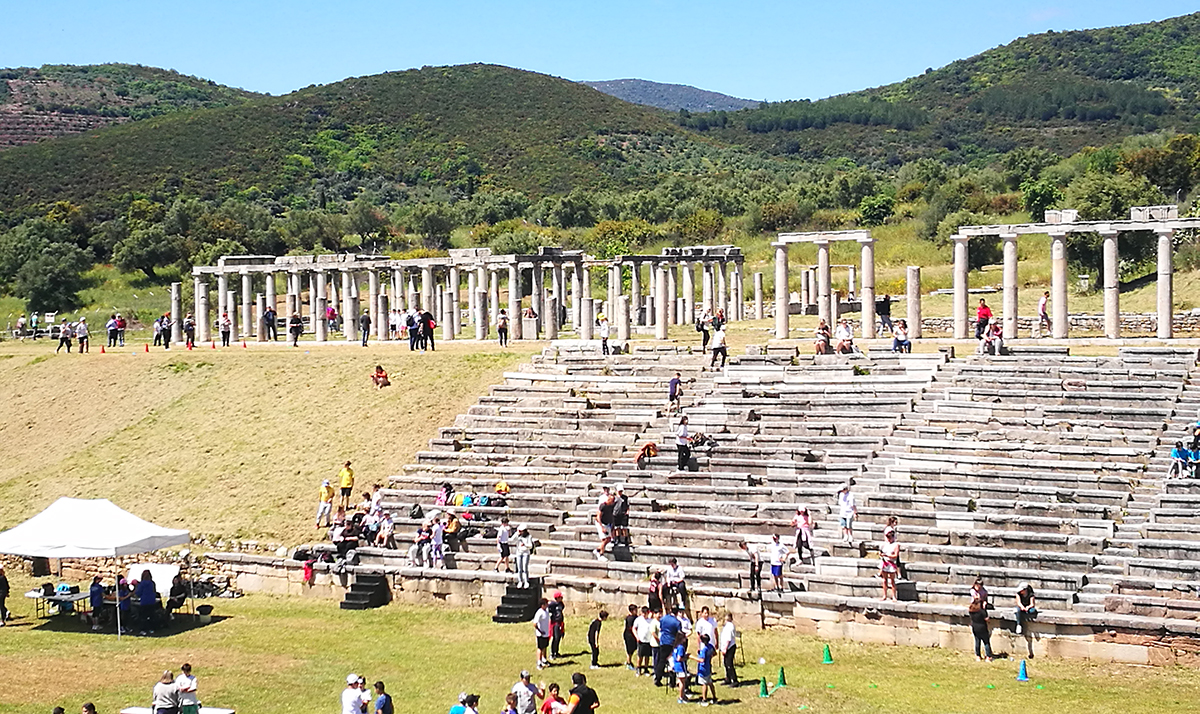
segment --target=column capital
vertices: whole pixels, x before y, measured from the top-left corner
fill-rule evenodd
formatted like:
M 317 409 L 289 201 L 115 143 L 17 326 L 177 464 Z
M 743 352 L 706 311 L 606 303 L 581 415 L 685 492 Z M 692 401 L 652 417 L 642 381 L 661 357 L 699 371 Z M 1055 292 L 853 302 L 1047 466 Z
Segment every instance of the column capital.
M 952 240 L 955 242 L 965 243 L 969 241 L 971 237 L 970 235 L 962 234 L 956 234 L 952 236 Z
M 1002 240 L 1008 242 L 1015 242 L 1019 237 L 1017 233 L 1001 233 L 997 236 Z
M 1166 227 L 1154 227 L 1154 233 L 1160 237 L 1164 236 L 1173 237 L 1176 231 L 1174 228 Z
M 857 238 L 855 241 L 862 245 L 869 245 L 874 243 L 875 239 L 868 235 L 869 236 Z
M 785 242 L 773 242 L 770 244 L 772 248 L 779 249 L 781 248 L 786 249 L 788 248 L 790 244 Z M 708 264 L 708 260 L 702 261 L 706 266 Z

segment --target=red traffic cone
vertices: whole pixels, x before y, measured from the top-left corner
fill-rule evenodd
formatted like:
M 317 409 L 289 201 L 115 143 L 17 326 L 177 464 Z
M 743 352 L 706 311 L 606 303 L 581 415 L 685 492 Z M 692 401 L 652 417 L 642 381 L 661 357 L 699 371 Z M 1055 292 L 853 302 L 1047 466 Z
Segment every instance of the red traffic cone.
M 247 348 L 247 345 L 245 340 L 242 341 L 242 346 L 244 349 Z
M 211 350 L 212 349 L 216 350 L 215 345 L 215 341 L 210 341 Z
M 144 351 L 147 353 L 149 353 L 149 345 L 148 343 L 143 347 L 145 347 Z
M 105 348 L 103 344 L 101 347 L 101 354 L 105 354 Z
M 188 342 L 190 343 L 187 343 L 187 349 L 188 351 L 192 351 L 193 347 L 192 343 Z

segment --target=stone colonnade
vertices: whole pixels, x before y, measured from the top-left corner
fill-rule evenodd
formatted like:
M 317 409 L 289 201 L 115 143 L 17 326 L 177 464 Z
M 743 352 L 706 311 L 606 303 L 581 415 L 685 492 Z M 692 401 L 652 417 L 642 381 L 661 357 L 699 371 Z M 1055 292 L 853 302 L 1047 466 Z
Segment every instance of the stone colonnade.
M 739 248 L 732 246 L 695 246 L 682 248 L 666 248 L 661 255 L 624 255 L 613 259 L 609 265 L 609 282 L 608 305 L 615 306 L 621 296 L 628 295 L 630 328 L 655 328 L 656 338 L 665 339 L 670 325 L 689 324 L 705 313 L 717 314 L 722 311 L 727 321 L 745 320 L 744 258 Z M 628 292 L 624 291 L 628 275 Z M 697 284 L 700 299 L 697 303 Z
M 804 233 L 781 233 L 772 245 L 775 250 L 775 335 L 777 339 L 786 339 L 789 334 L 790 285 L 789 246 L 793 244 L 808 243 L 815 245 L 817 252 L 817 266 L 805 268 L 801 275 L 801 308 L 816 303 L 818 316 L 831 324 L 838 319 L 840 307 L 840 295 L 832 289 L 832 265 L 830 259 L 830 247 L 833 242 L 854 241 L 860 246 L 860 266 L 848 265 L 849 293 L 857 295 L 861 303 L 861 324 L 864 338 L 875 338 L 875 284 L 874 241 L 868 230 Z

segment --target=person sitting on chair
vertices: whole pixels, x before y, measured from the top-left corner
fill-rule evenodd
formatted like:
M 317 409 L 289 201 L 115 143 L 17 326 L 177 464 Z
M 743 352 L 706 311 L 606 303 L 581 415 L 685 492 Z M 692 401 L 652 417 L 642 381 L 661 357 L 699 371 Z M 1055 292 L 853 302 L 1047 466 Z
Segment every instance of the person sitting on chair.
M 185 606 L 188 595 L 188 589 L 181 576 L 177 574 L 173 579 L 166 604 L 166 612 L 169 619 L 174 619 L 174 611 L 181 609 Z

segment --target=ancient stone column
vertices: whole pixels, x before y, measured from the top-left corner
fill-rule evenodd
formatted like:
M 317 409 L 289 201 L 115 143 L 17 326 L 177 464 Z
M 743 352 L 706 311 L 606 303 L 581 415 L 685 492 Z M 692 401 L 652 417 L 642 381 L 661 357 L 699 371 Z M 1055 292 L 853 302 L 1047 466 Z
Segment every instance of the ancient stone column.
M 547 300 L 547 313 L 546 323 L 547 340 L 558 340 L 559 324 L 559 308 L 558 299 L 552 295 Z
M 421 267 L 421 283 L 420 287 L 421 295 L 421 310 L 428 310 L 431 314 L 439 316 L 439 306 L 434 304 L 434 295 L 433 270 L 432 266 L 427 265 Z
M 755 272 L 753 280 L 754 282 L 754 313 L 756 321 L 764 319 L 763 291 L 764 287 L 763 272 Z
M 228 293 L 228 278 L 225 272 L 222 271 L 217 274 L 218 306 L 217 315 L 220 316 L 228 311 L 227 299 Z
M 323 271 L 317 271 L 316 276 L 316 317 L 313 327 L 316 341 L 325 342 L 328 338 L 328 326 L 327 313 L 329 302 L 329 294 L 328 275 Z
M 256 325 L 255 333 L 257 337 L 257 342 L 266 342 L 268 339 L 268 332 L 264 324 L 264 315 L 267 304 L 265 295 L 259 292 L 256 296 L 256 313 L 254 321 Z
M 664 273 L 666 281 L 666 292 L 668 299 L 666 313 L 668 320 L 668 324 L 679 324 L 677 309 L 678 282 L 677 277 L 677 268 L 674 266 L 668 266 Z
M 376 300 L 376 312 L 380 319 L 372 324 L 375 332 L 376 339 L 380 341 L 386 341 L 390 338 L 389 329 L 389 298 L 386 292 L 381 291 Z M 314 298 L 313 303 L 317 302 Z
M 1103 288 L 1105 324 L 1105 336 L 1112 339 L 1120 338 L 1121 329 L 1119 304 L 1120 300 L 1118 243 L 1119 235 L 1118 230 L 1100 231 L 1103 239 Z
M 861 288 L 860 293 L 862 324 L 862 334 L 865 340 L 876 338 L 875 282 L 874 239 L 860 239 L 861 274 Z
M 350 270 L 345 269 L 341 270 L 341 298 L 342 302 L 341 313 L 341 320 L 343 327 L 343 335 L 347 341 L 353 341 L 357 339 L 357 322 L 351 290 L 352 276 Z
M 248 272 L 243 270 L 240 274 L 241 297 L 240 304 L 241 312 L 240 317 L 244 336 L 249 337 L 254 333 L 253 324 L 253 304 L 252 277 Z
M 906 277 L 906 296 L 907 322 L 910 339 L 914 339 L 922 337 L 921 321 L 922 317 L 921 302 L 921 270 L 919 266 L 908 266 Z
M 775 339 L 787 339 L 789 335 L 789 329 L 790 317 L 789 313 L 788 264 L 788 244 L 780 242 L 771 244 L 775 249 Z
M 655 306 L 656 310 L 655 329 L 656 339 L 668 339 L 670 301 L 668 291 L 667 270 L 665 266 L 660 265 L 655 267 L 655 281 L 656 295 Z
M 693 265 L 689 262 L 680 262 L 682 292 L 683 294 L 683 324 L 692 323 L 696 319 L 695 310 L 695 291 Z
M 209 286 L 206 281 L 200 281 L 196 286 L 196 306 L 197 342 L 211 341 L 212 337 L 212 325 L 210 311 Z
M 459 301 L 461 282 L 461 276 L 457 266 L 451 266 L 448 271 L 447 280 L 447 291 L 449 303 L 448 307 L 450 316 L 450 326 L 451 334 L 457 337 L 461 332 L 461 317 Z
M 277 311 L 277 304 L 275 278 L 275 272 L 268 272 L 265 276 L 265 300 L 267 305 Z
M 416 275 L 409 276 L 407 292 L 407 302 L 410 309 L 420 310 L 427 309 L 421 303 L 420 295 L 417 288 L 416 279 Z
M 618 341 L 627 342 L 630 338 L 631 334 L 630 315 L 630 308 L 631 302 L 628 296 L 622 295 L 617 302 L 616 313 L 616 333 Z
M 183 333 L 182 328 L 183 310 L 182 303 L 182 293 L 181 291 L 182 283 L 178 282 L 173 282 L 170 286 L 170 297 L 171 301 L 170 305 L 172 325 L 171 326 L 170 338 L 172 342 L 181 342 Z
M 367 308 L 371 318 L 372 332 L 378 334 L 378 325 L 381 321 L 378 306 L 379 308 L 380 283 L 378 270 L 372 268 L 368 272 L 368 304 Z M 386 323 L 386 314 L 383 319 Z
M 1005 340 L 1018 338 L 1018 269 L 1017 234 L 1007 233 L 1000 236 L 1003 243 L 1002 309 L 1003 316 L 1002 333 Z
M 539 262 L 534 262 L 531 271 L 531 305 L 536 316 L 535 323 L 535 336 L 539 338 L 544 328 L 544 300 L 545 296 L 544 291 L 544 278 L 542 264 Z
M 389 294 L 392 309 L 398 309 L 402 310 L 406 309 L 404 302 L 404 277 L 402 268 L 393 268 L 390 272 L 390 282 L 391 288 Z
M 508 313 L 510 320 L 510 339 L 523 339 L 523 325 L 521 311 L 522 296 L 521 287 L 521 273 L 517 263 L 511 263 L 508 269 Z
M 715 314 L 714 305 L 714 290 L 715 286 L 712 265 L 709 261 L 701 262 L 701 275 L 702 307 L 703 311 Z
M 1052 337 L 1060 339 L 1067 338 L 1069 330 L 1068 293 L 1068 271 L 1066 242 L 1067 234 L 1065 233 L 1051 234 L 1051 256 L 1052 278 L 1051 301 L 1052 319 Z
M 728 320 L 728 294 L 726 278 L 726 260 L 721 260 L 716 262 L 716 305 L 718 309 L 726 312 L 726 317 Z
M 595 301 L 591 298 L 584 298 L 581 302 L 581 320 L 580 339 L 584 341 L 589 341 L 593 339 L 594 331 L 594 317 Z
M 565 301 L 565 286 L 563 266 L 558 261 L 552 264 L 551 273 L 551 292 L 556 301 L 555 304 L 555 317 L 556 323 L 560 329 L 565 321 L 564 315 Z
M 1158 233 L 1157 272 L 1157 327 L 1156 334 L 1159 339 L 1169 339 L 1173 337 L 1173 244 L 1173 230 L 1165 230 Z
M 953 335 L 955 339 L 966 339 L 969 334 L 969 287 L 968 283 L 969 271 L 968 243 L 969 237 L 964 235 L 953 235 L 954 246 L 953 289 Z
M 813 303 L 812 298 L 815 291 L 812 288 L 812 271 L 806 268 L 802 270 L 801 277 L 800 303 L 802 308 L 802 313 L 806 313 L 809 305 Z
M 631 316 L 633 324 L 638 325 L 643 325 L 639 307 L 642 303 L 642 297 L 641 264 L 637 261 L 631 261 L 630 266 L 631 285 L 629 293 L 633 312 Z
M 500 297 L 500 289 L 499 274 L 497 270 L 488 269 L 487 272 L 487 277 L 489 297 L 488 303 L 490 318 L 490 322 L 494 324 L 498 322 L 498 313 L 501 308 Z
M 444 341 L 452 341 L 454 337 L 452 309 L 452 295 L 449 290 L 439 285 L 435 295 L 435 299 L 439 305 L 440 323 L 442 330 L 442 335 L 441 339 Z
M 198 341 L 200 332 L 199 323 L 201 313 L 200 306 L 201 308 L 200 298 L 202 279 L 198 276 L 193 276 L 193 313 L 197 323 L 196 335 Z
M 817 277 L 817 298 L 818 314 L 821 319 L 825 319 L 831 326 L 837 311 L 836 306 L 831 310 L 831 277 L 829 240 L 819 240 L 814 242 L 817 247 L 818 260 Z
M 474 325 L 477 315 L 477 301 L 479 287 L 477 273 L 473 269 L 467 272 L 468 282 L 468 323 Z
M 240 339 L 241 327 L 239 317 L 239 311 L 235 309 L 229 309 L 228 313 L 231 323 L 231 329 L 230 340 L 231 344 L 235 343 Z M 228 290 L 226 298 L 226 305 L 232 308 L 236 303 L 236 291 Z
M 856 267 L 852 265 L 848 267 L 848 298 L 856 295 Z
M 729 272 L 728 293 L 728 303 L 726 309 L 726 313 L 727 321 L 735 321 L 739 319 L 739 290 L 740 274 L 737 263 L 734 262 Z

